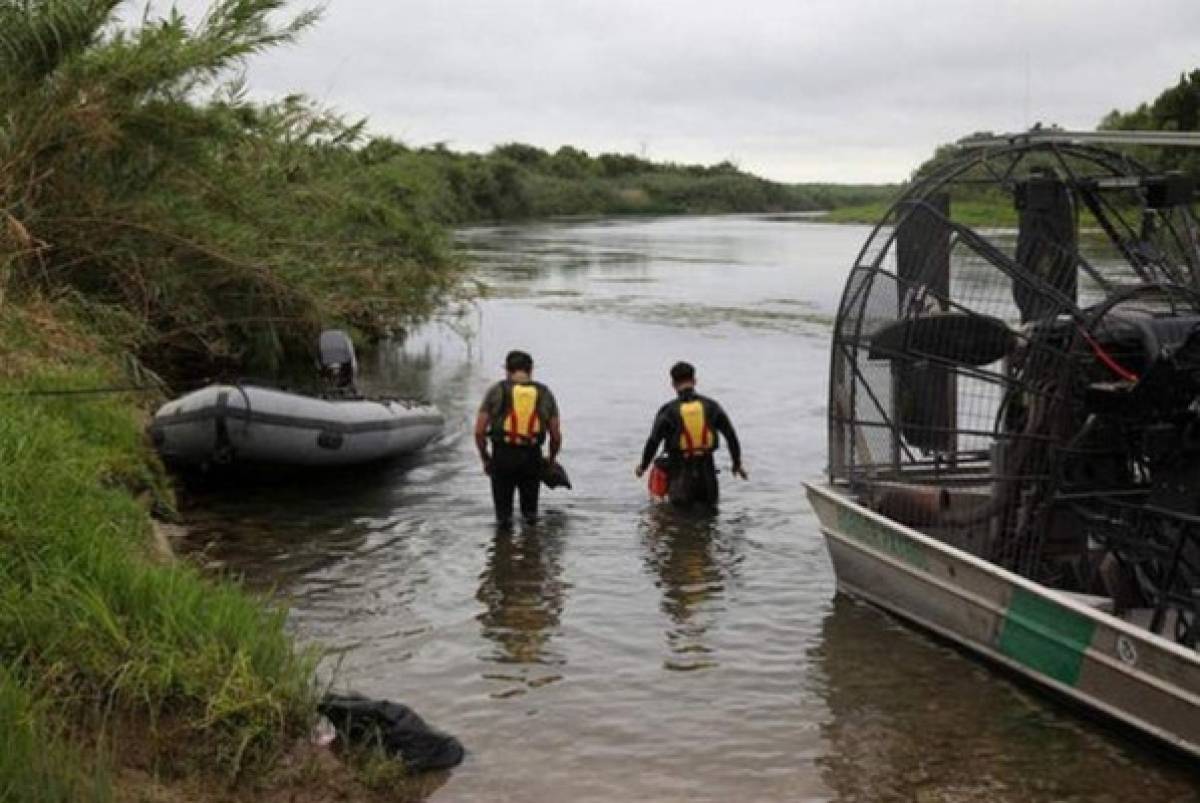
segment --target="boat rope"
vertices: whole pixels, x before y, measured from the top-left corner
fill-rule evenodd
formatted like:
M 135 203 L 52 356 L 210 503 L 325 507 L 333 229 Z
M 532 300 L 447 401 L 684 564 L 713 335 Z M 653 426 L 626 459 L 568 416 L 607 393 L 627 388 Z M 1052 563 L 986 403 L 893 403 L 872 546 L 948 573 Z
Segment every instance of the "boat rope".
M 17 397 L 38 397 L 106 395 L 133 393 L 165 392 L 162 387 L 154 385 L 128 385 L 126 386 L 118 386 L 83 388 L 37 389 L 26 389 L 0 392 L 0 397 L 6 398 Z

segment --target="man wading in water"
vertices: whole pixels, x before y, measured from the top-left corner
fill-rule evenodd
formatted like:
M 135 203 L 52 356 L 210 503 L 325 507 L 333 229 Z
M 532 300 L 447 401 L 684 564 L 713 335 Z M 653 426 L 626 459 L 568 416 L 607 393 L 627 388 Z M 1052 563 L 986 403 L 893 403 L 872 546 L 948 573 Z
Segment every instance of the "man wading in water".
M 678 362 L 670 370 L 672 384 L 678 398 L 662 406 L 655 419 L 652 431 L 645 445 L 641 461 L 635 469 L 635 475 L 640 478 L 654 460 L 660 444 L 665 442 L 667 470 L 669 478 L 668 497 L 673 504 L 684 506 L 697 505 L 716 506 L 719 493 L 716 467 L 713 455 L 719 444 L 718 433 L 726 438 L 732 462 L 732 474 L 745 480 L 749 478 L 742 465 L 740 444 L 730 419 L 717 402 L 696 393 L 695 368 L 687 362 Z
M 523 351 L 510 351 L 505 360 L 506 379 L 491 386 L 483 400 L 475 423 L 475 439 L 485 472 L 490 476 L 493 499 L 497 520 L 504 524 L 512 521 L 514 491 L 519 494 L 521 514 L 529 521 L 537 516 L 540 483 L 544 472 L 553 467 L 562 443 L 558 409 L 554 396 L 547 387 L 532 380 L 533 358 Z M 543 460 L 541 446 L 549 434 L 549 459 Z M 490 439 L 492 446 L 490 456 L 487 448 Z

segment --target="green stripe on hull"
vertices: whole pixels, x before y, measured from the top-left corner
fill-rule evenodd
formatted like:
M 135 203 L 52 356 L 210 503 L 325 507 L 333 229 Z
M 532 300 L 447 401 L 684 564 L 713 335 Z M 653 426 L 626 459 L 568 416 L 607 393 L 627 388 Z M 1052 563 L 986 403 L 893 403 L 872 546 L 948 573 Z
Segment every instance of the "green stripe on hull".
M 845 507 L 837 508 L 838 522 L 838 532 L 869 547 L 891 555 L 915 567 L 926 571 L 929 569 L 928 560 L 921 548 L 905 536 L 871 519 Z
M 1042 597 L 1020 588 L 1014 588 L 1012 599 L 1006 614 L 999 640 L 998 647 L 1003 654 L 1040 673 L 1073 687 L 1078 681 L 1085 649 L 1091 642 L 1096 625 L 1092 620 Z

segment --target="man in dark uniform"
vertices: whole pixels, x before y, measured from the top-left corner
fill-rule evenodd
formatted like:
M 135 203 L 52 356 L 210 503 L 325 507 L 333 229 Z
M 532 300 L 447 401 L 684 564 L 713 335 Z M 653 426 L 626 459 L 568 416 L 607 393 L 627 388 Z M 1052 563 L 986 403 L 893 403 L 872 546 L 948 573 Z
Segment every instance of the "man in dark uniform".
M 714 453 L 719 446 L 719 434 L 725 437 L 731 457 L 733 474 L 743 479 L 749 479 L 741 461 L 740 443 L 729 417 L 715 400 L 696 394 L 695 368 L 687 362 L 677 362 L 669 372 L 677 398 L 661 407 L 655 419 L 651 433 L 645 444 L 641 461 L 634 470 L 639 479 L 654 459 L 661 444 L 665 444 L 668 474 L 670 478 L 668 496 L 672 503 L 685 506 L 699 504 L 716 507 L 719 493 Z
M 553 467 L 562 444 L 559 414 L 555 398 L 547 387 L 532 380 L 533 359 L 527 352 L 511 350 L 505 361 L 506 378 L 489 389 L 480 407 L 475 424 L 475 439 L 484 470 L 490 477 L 495 510 L 498 521 L 506 523 L 512 520 L 514 491 L 519 495 L 521 513 L 528 520 L 537 516 L 540 483 L 544 472 Z M 549 438 L 549 456 L 544 459 L 541 446 Z

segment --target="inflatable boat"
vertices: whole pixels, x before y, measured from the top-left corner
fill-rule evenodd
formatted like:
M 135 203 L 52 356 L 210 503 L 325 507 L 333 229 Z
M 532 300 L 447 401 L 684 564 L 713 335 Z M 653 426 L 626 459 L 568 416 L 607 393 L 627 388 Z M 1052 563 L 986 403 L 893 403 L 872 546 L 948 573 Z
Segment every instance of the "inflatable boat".
M 166 462 L 184 466 L 206 466 L 236 463 L 274 464 L 307 467 L 346 466 L 393 458 L 420 450 L 441 433 L 445 422 L 440 410 L 430 405 L 390 399 L 361 398 L 352 385 L 357 366 L 350 340 L 341 332 L 324 332 L 320 341 L 322 373 L 330 382 L 330 394 L 320 397 L 249 384 L 213 384 L 176 399 L 159 408 L 150 425 L 151 439 Z
M 388 400 L 322 399 L 269 388 L 241 385 L 210 385 L 164 405 L 155 415 L 150 429 L 153 442 L 166 462 L 182 465 L 206 465 L 242 462 L 305 466 L 343 466 L 395 457 L 420 450 L 443 431 L 444 416 L 433 406 Z

